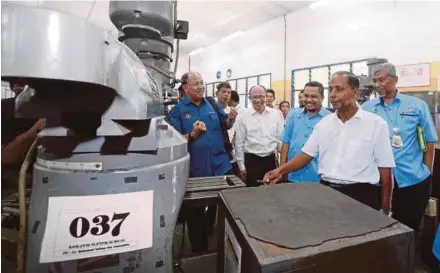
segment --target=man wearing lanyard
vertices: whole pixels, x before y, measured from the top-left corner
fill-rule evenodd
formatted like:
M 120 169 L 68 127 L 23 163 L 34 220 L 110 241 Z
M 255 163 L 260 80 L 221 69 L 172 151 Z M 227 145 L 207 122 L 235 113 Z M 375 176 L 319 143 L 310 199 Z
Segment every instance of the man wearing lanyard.
M 392 184 L 391 168 L 395 167 L 394 159 L 389 142 L 389 135 L 387 123 L 380 117 L 365 111 L 357 107 L 356 103 L 359 92 L 359 79 L 351 72 L 341 71 L 333 74 L 330 83 L 330 97 L 332 105 L 337 111 L 324 117 L 316 126 L 300 153 L 291 160 L 278 168 L 264 175 L 264 182 L 268 184 L 275 183 L 281 179 L 284 174 L 301 169 L 312 161 L 313 157 L 318 157 L 318 171 L 321 178 L 321 183 L 349 196 L 354 199 L 376 209 L 381 209 L 384 214 L 390 215 L 391 204 Z M 379 189 L 374 185 L 380 181 L 381 198 L 379 204 Z
M 390 133 L 390 140 L 396 164 L 393 174 L 395 181 L 392 206 L 394 218 L 417 232 L 430 196 L 430 180 L 433 166 L 434 152 L 434 143 L 438 141 L 437 132 L 430 114 L 428 106 L 425 102 L 415 97 L 402 94 L 395 88 L 398 80 L 395 66 L 388 63 L 377 66 L 373 72 L 373 85 L 380 97 L 366 102 L 361 106 L 366 110 L 374 113 L 385 119 L 388 124 Z M 419 143 L 418 130 L 423 131 L 426 142 L 426 148 L 424 152 Z
M 283 164 L 292 159 L 301 152 L 301 150 L 312 132 L 315 125 L 331 112 L 321 106 L 324 96 L 324 88 L 322 84 L 313 80 L 312 82 L 306 83 L 303 93 L 305 104 L 304 108 L 296 108 L 288 117 L 285 123 L 285 128 L 281 137 L 282 144 L 281 149 L 281 157 L 280 164 Z M 318 176 L 318 159 L 316 157 L 302 169 L 289 173 L 287 179 L 290 182 L 318 182 L 321 180 Z

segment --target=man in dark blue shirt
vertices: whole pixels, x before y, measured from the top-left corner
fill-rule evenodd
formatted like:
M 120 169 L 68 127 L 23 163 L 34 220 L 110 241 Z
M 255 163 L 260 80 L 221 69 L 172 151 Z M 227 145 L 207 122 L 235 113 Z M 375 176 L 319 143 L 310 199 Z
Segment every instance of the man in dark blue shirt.
M 188 139 L 188 150 L 190 154 L 190 177 L 197 177 L 218 176 L 228 174 L 232 174 L 232 167 L 229 156 L 225 148 L 221 123 L 223 123 L 223 128 L 227 129 L 231 128 L 237 115 L 236 111 L 232 109 L 228 116 L 216 101 L 214 107 L 204 96 L 204 84 L 201 75 L 195 72 L 188 72 L 182 76 L 182 84 L 180 88 L 184 92 L 185 96 L 181 99 L 179 103 L 170 110 L 168 118 L 169 123 L 177 130 Z M 212 206 L 205 212 L 205 207 L 197 208 L 186 213 L 189 235 L 193 252 L 201 252 L 207 250 L 207 236 L 210 232 L 215 221 L 216 213 L 216 206 Z

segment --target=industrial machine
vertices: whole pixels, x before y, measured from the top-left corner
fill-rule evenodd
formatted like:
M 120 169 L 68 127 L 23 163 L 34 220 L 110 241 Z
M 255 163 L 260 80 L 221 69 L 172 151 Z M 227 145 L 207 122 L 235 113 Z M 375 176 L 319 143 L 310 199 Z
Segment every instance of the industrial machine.
M 24 185 L 20 184 L 20 230 L 28 240 L 20 239 L 19 251 L 27 258 L 21 261 L 19 256 L 19 272 L 64 273 L 91 272 L 112 273 L 145 272 L 169 273 L 173 271 L 172 240 L 176 220 L 181 205 L 189 174 L 189 157 L 185 138 L 164 121 L 164 96 L 171 93 L 175 82 L 171 64 L 173 57 L 175 39 L 186 39 L 188 32 L 188 22 L 177 20 L 177 1 L 110 1 L 109 18 L 121 33 L 118 38 L 82 19 L 54 11 L 2 2 L 1 30 L 2 34 L 2 81 L 23 87 L 23 91 L 16 96 L 15 113 L 24 118 L 46 118 L 46 124 L 39 135 L 36 161 L 33 167 L 32 189 L 28 209 L 27 224 L 24 209 Z
M 373 80 L 373 72 L 375 68 L 377 65 L 388 62 L 387 59 L 377 58 L 372 58 L 367 61 L 368 71 L 368 75 L 360 75 L 359 78 L 360 83 L 360 87 L 359 89 L 360 93 L 357 100 L 359 104 L 361 104 L 367 101 L 372 98 L 374 98 L 376 94 L 374 93 Z

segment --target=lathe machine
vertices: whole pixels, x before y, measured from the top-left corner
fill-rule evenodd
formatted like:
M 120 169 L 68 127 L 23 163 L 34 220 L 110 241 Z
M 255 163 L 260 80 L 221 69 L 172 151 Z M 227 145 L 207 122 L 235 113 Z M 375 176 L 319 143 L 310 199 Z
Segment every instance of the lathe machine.
M 171 92 L 175 77 L 171 68 L 175 39 L 186 39 L 188 32 L 188 22 L 177 20 L 177 1 L 110 1 L 109 10 L 110 19 L 120 32 L 119 38 L 85 20 L 51 10 L 17 5 L 13 3 L 2 2 L 1 28 L 2 50 L 2 80 L 24 88 L 17 96 L 15 110 L 21 118 L 46 118 L 46 123 L 39 135 L 36 160 L 33 166 L 32 191 L 29 204 L 27 222 L 21 222 L 20 230 L 27 236 L 21 239 L 19 249 L 26 258 L 20 262 L 19 271 L 31 273 L 62 273 L 92 272 L 111 273 L 146 272 L 169 273 L 173 271 L 172 240 L 175 224 L 185 190 L 189 172 L 189 158 L 185 138 L 164 121 L 164 94 Z

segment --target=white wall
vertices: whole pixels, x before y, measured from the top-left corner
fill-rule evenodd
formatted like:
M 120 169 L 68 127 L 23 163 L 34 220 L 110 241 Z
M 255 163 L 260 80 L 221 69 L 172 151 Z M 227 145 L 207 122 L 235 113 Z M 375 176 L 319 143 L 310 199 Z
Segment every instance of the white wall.
M 334 1 L 329 4 L 315 9 L 307 8 L 287 15 L 287 79 L 290 79 L 290 73 L 291 69 L 348 61 L 373 57 L 381 57 L 386 58 L 397 65 L 436 61 L 440 61 L 440 20 L 438 16 L 440 9 L 440 2 L 425 2 L 421 1 L 407 2 L 376 2 L 361 3 L 341 1 Z M 202 53 L 191 57 L 191 70 L 198 71 L 202 73 L 206 82 L 216 81 L 216 71 L 221 71 L 223 80 L 227 69 L 231 68 L 233 73 L 232 78 L 241 77 L 271 72 L 273 80 L 284 80 L 284 18 L 280 17 L 246 32 L 241 36 L 227 43 L 218 43 L 205 49 Z M 188 55 L 181 58 L 187 59 Z

